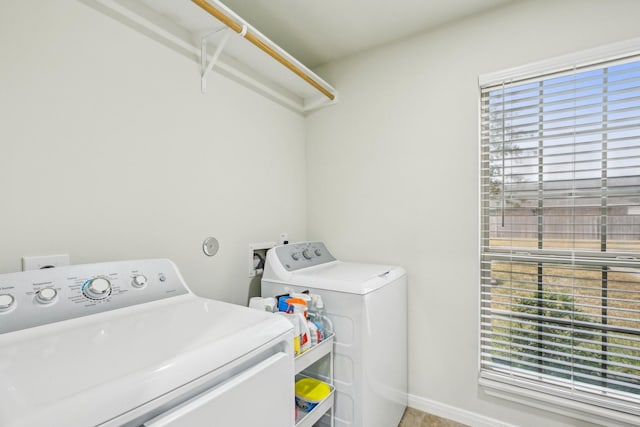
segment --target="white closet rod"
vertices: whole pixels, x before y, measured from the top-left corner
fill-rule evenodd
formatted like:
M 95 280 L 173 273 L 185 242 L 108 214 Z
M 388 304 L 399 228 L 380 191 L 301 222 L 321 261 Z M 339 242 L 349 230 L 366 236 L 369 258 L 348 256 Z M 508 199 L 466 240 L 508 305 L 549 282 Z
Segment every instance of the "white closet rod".
M 335 95 L 324 87 L 302 69 L 278 52 L 277 48 L 270 46 L 264 41 L 254 34 L 252 30 L 248 30 L 244 36 L 249 41 L 289 69 L 319 91 L 332 101 L 335 99 Z M 243 26 L 247 26 L 252 29 L 246 22 L 239 23 L 230 17 L 217 7 L 213 5 L 206 0 L 191 0 L 197 5 L 236 32 L 240 34 L 243 32 Z

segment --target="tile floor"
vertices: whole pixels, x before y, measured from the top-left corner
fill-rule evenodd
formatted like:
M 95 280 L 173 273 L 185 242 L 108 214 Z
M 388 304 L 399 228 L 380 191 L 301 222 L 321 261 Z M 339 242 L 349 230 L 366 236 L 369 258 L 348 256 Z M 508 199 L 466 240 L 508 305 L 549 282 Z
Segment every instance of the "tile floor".
M 466 425 L 453 421 L 435 416 L 435 415 L 425 413 L 421 411 L 411 408 L 407 408 L 403 417 L 398 427 L 468 427 Z

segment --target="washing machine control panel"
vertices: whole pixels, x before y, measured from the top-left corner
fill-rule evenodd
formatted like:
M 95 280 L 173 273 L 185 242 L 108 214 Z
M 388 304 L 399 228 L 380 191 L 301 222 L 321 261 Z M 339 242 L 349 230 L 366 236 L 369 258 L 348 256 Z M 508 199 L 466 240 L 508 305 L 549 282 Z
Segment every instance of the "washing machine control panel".
M 287 271 L 293 271 L 334 261 L 336 260 L 327 249 L 323 242 L 303 242 L 299 243 L 289 244 L 276 247 L 275 250 L 279 261 Z
M 33 327 L 168 298 L 189 293 L 176 267 L 171 261 L 164 259 L 127 261 L 69 266 L 5 274 L 0 274 L 0 334 L 11 332 Z

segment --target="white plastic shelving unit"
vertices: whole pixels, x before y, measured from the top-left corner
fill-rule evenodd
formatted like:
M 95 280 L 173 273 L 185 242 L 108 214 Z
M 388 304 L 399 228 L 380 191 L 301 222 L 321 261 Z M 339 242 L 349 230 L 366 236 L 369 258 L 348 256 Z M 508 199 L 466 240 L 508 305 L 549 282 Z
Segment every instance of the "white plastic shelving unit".
M 312 427 L 318 420 L 330 410 L 330 426 L 334 427 L 334 403 L 335 399 L 334 376 L 333 345 L 335 336 L 331 335 L 319 344 L 295 358 L 295 369 L 296 379 L 306 369 L 327 356 L 329 359 L 329 372 L 326 372 L 332 392 L 310 412 L 299 410 L 296 419 L 296 427 Z

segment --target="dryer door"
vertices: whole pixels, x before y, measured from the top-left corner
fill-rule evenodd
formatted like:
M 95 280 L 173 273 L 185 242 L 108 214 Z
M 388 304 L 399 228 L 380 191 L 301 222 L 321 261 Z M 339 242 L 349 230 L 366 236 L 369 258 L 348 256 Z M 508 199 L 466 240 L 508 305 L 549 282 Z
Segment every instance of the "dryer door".
M 294 397 L 290 355 L 280 352 L 209 390 L 143 424 L 146 427 L 205 427 L 252 426 L 274 427 L 294 426 Z

